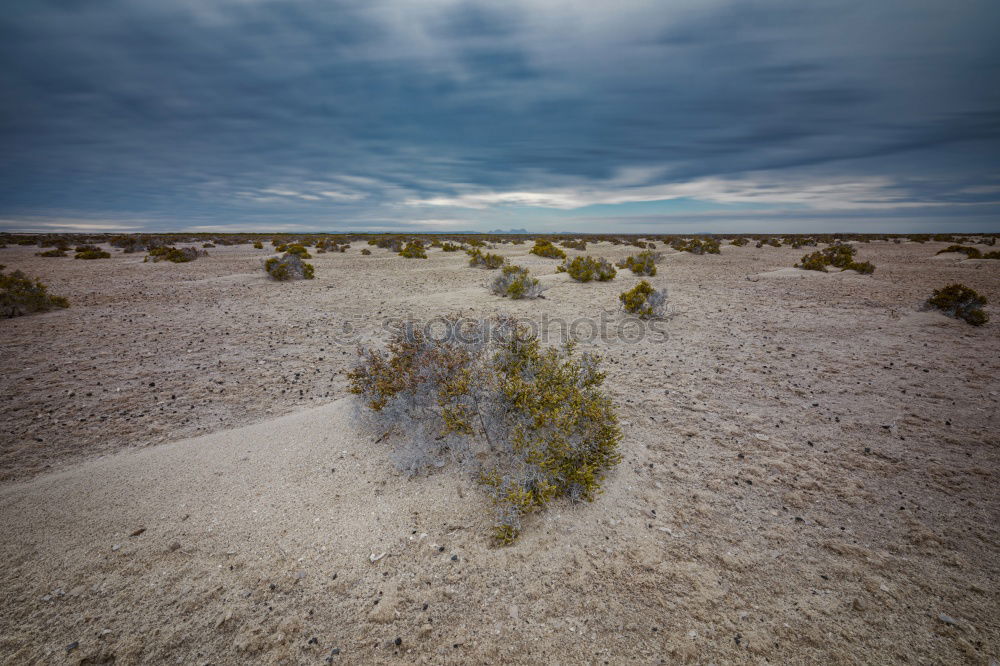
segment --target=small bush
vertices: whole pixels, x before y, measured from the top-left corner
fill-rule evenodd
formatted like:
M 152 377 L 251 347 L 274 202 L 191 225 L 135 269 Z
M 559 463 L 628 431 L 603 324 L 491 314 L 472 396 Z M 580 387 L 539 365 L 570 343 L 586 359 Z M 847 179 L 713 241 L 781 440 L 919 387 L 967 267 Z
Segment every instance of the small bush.
M 299 244 L 291 244 L 284 247 L 284 251 L 290 254 L 296 255 L 303 259 L 312 258 L 308 251 L 303 245 Z M 283 251 L 279 249 L 278 251 Z
M 362 248 L 360 252 L 363 255 L 370 255 L 372 254 L 370 249 L 366 248 Z
M 855 249 L 852 245 L 840 244 L 835 244 L 802 257 L 796 267 L 801 269 L 828 272 L 827 267 L 831 266 L 845 270 L 850 269 L 862 274 L 872 274 L 876 267 L 870 262 L 854 262 Z
M 982 254 L 979 249 L 960 245 L 952 245 L 937 252 L 936 255 L 939 255 L 943 253 L 962 253 L 971 259 L 975 259 L 982 258 Z
M 75 259 L 91 260 L 98 259 L 110 258 L 111 254 L 96 247 L 92 246 L 85 246 L 85 249 L 81 250 L 79 246 L 76 250 Z
M 982 256 L 983 259 L 1000 259 L 1000 251 L 988 251 L 990 252 L 983 253 Z
M 934 291 L 931 297 L 925 302 L 925 307 L 937 309 L 952 317 L 961 319 L 972 325 L 977 326 L 985 324 L 989 318 L 988 314 L 983 311 L 982 307 L 988 303 L 987 299 L 972 289 L 961 284 L 953 284 Z
M 746 245 L 750 242 L 746 238 L 737 238 L 731 241 L 731 245 L 741 247 Z
M 59 247 L 42 252 L 36 253 L 36 256 L 43 257 L 67 257 L 66 249 Z
M 717 239 L 711 238 L 693 238 L 688 240 L 676 239 L 670 244 L 673 249 L 698 255 L 707 254 L 720 254 L 720 245 Z
M 636 315 L 641 318 L 661 318 L 665 312 L 666 298 L 664 293 L 652 287 L 647 281 L 643 280 L 632 289 L 622 293 L 619 297 L 622 309 L 628 313 Z
M 314 279 L 314 265 L 302 261 L 299 255 L 291 253 L 286 253 L 282 258 L 272 257 L 266 260 L 264 264 L 265 271 L 274 279 L 278 281 L 286 281 L 302 279 Z
M 407 438 L 397 455 L 400 466 L 411 472 L 430 465 L 441 466 L 448 457 L 467 464 L 492 497 L 496 510 L 493 535 L 499 545 L 514 542 L 522 530 L 522 519 L 559 498 L 590 501 L 596 497 L 606 473 L 621 460 L 617 447 L 622 437 L 613 405 L 600 389 L 605 376 L 599 370 L 599 358 L 585 354 L 576 358 L 572 343 L 561 349 L 543 349 L 534 334 L 510 317 L 498 317 L 482 322 L 464 322 L 453 316 L 450 336 L 428 338 L 415 327 L 396 334 L 386 350 L 360 350 L 361 364 L 348 374 L 351 390 L 391 426 L 403 425 Z
M 253 242 L 252 247 L 255 249 L 264 249 L 263 243 L 260 241 L 257 241 Z
M 656 266 L 656 261 L 660 259 L 661 254 L 650 251 L 645 251 L 635 255 L 631 256 L 619 263 L 619 267 L 631 270 L 634 274 L 639 275 L 655 276 L 657 271 Z
M 460 245 L 455 244 L 448 242 L 444 242 L 441 246 L 442 251 L 447 252 L 454 252 L 458 251 L 462 249 Z
M 568 249 L 573 249 L 583 251 L 585 251 L 587 247 L 587 242 L 582 239 L 577 240 L 565 240 L 560 242 L 561 246 Z
M 560 272 L 567 272 L 572 279 L 581 282 L 588 282 L 593 280 L 602 281 L 608 281 L 613 279 L 617 272 L 611 263 L 603 258 L 593 258 L 589 256 L 579 257 L 567 260 L 556 269 Z
M 469 256 L 469 261 L 468 263 L 470 267 L 479 267 L 487 269 L 496 269 L 502 267 L 506 260 L 500 255 L 489 253 L 484 253 L 478 248 L 472 248 L 466 252 Z
M 502 267 L 500 274 L 494 279 L 490 286 L 491 291 L 495 294 L 513 299 L 529 299 L 538 298 L 543 290 L 537 279 L 530 277 L 528 269 L 517 266 L 509 265 Z
M 565 259 L 566 255 L 564 251 L 554 245 L 550 241 L 544 240 L 536 240 L 534 246 L 529 252 L 538 256 L 549 258 L 561 259 Z
M 0 273 L 0 316 L 7 318 L 25 315 L 34 312 L 44 311 L 54 308 L 66 308 L 70 306 L 66 298 L 48 294 L 47 287 L 40 280 L 30 278 L 20 271 L 17 270 L 9 274 Z
M 421 241 L 417 240 L 413 240 L 406 244 L 398 253 L 401 256 L 407 258 L 427 258 L 427 254 Z
M 170 247 L 157 247 L 150 250 L 144 261 L 151 259 L 155 262 L 164 261 L 169 261 L 173 263 L 186 263 L 194 260 L 201 256 L 207 256 L 207 252 L 191 247 L 180 248 Z

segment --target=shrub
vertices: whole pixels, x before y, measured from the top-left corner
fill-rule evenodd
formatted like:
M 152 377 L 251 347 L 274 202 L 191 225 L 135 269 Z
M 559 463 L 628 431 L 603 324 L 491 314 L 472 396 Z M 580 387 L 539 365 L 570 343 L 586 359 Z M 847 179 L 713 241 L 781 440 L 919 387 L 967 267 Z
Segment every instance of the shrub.
M 974 259 L 982 258 L 982 253 L 977 248 L 958 245 L 952 245 L 937 252 L 936 255 L 939 255 L 943 253 L 961 253 L 966 254 L 967 258 Z
M 657 271 L 656 266 L 656 261 L 661 257 L 661 253 L 655 253 L 651 251 L 645 251 L 635 255 L 628 257 L 617 265 L 621 268 L 625 268 L 631 270 L 634 274 L 639 275 L 655 276 Z
M 208 249 L 217 247 L 212 243 L 204 243 L 203 245 L 202 243 L 202 248 Z
M 988 251 L 990 252 L 983 253 L 982 256 L 983 259 L 1000 259 L 1000 251 Z
M 455 244 L 448 242 L 444 242 L 441 246 L 442 251 L 447 252 L 453 252 L 458 251 L 462 249 L 460 245 Z
M 76 253 L 74 257 L 76 259 L 90 260 L 97 259 L 110 258 L 111 254 L 95 246 L 82 246 L 76 248 Z
M 741 247 L 746 245 L 750 242 L 746 238 L 737 238 L 731 241 L 731 245 Z
M 665 294 L 661 291 L 654 289 L 647 281 L 642 280 L 632 289 L 622 293 L 619 297 L 622 309 L 627 313 L 634 314 L 642 318 L 661 318 L 665 312 L 666 298 Z
M 802 257 L 799 264 L 795 264 L 797 268 L 826 272 L 829 265 L 844 270 L 850 269 L 862 274 L 872 274 L 876 267 L 870 262 L 854 262 L 855 249 L 852 245 L 840 244 L 835 244 Z
M 530 251 L 530 253 L 543 257 L 561 259 L 565 259 L 566 255 L 564 251 L 554 245 L 550 241 L 544 240 L 536 240 L 534 246 Z
M 303 245 L 299 244 L 290 244 L 285 247 L 284 251 L 290 254 L 296 255 L 303 259 L 307 259 L 312 257 L 307 250 Z M 279 249 L 278 251 L 283 251 Z
M 63 257 L 67 256 L 66 249 L 59 247 L 42 252 L 36 253 L 36 256 L 43 257 Z
M 200 256 L 207 256 L 207 252 L 191 247 L 180 248 L 170 247 L 158 247 L 150 250 L 148 255 L 144 261 L 148 261 L 151 257 L 154 263 L 165 260 L 174 263 L 184 263 L 192 261 L 196 259 Z
M 988 303 L 987 299 L 972 289 L 961 284 L 953 284 L 934 291 L 931 297 L 925 302 L 925 307 L 940 310 L 949 316 L 963 320 L 972 325 L 977 326 L 985 324 L 989 318 L 988 314 L 983 311 L 982 307 Z
M 69 302 L 65 298 L 48 294 L 46 285 L 36 279 L 31 279 L 18 269 L 9 274 L 0 273 L 0 316 L 7 318 L 25 315 L 29 313 L 48 310 L 54 308 L 69 308 Z
M 302 279 L 314 279 L 314 266 L 303 261 L 299 255 L 291 253 L 286 253 L 282 258 L 272 257 L 266 260 L 264 264 L 265 271 L 274 279 L 278 281 L 286 281 Z
M 693 238 L 688 240 L 676 239 L 670 244 L 673 249 L 698 255 L 705 254 L 720 254 L 720 244 L 716 239 L 710 238 Z
M 370 255 L 372 254 L 370 249 L 366 248 L 362 248 L 360 253 L 363 255 Z
M 608 281 L 613 279 L 617 272 L 610 262 L 603 258 L 593 258 L 589 256 L 579 257 L 567 260 L 556 269 L 560 272 L 567 272 L 572 279 L 581 282 L 588 282 L 593 280 L 602 281 Z
M 264 249 L 263 243 L 260 241 L 254 241 L 252 245 L 254 249 Z
M 417 240 L 413 240 L 406 244 L 398 253 L 401 256 L 408 258 L 427 258 L 426 252 L 421 241 Z
M 531 299 L 540 297 L 543 290 L 537 279 L 530 277 L 528 269 L 511 265 L 502 266 L 500 274 L 493 281 L 490 286 L 490 290 L 495 294 L 513 299 Z
M 561 349 L 542 349 L 535 335 L 512 318 L 500 316 L 481 322 L 464 322 L 456 317 L 449 319 L 452 335 L 431 339 L 412 327 L 394 336 L 386 350 L 359 350 L 363 362 L 348 374 L 351 392 L 362 397 L 367 406 L 392 424 L 404 424 L 408 437 L 396 461 L 411 472 L 428 465 L 443 465 L 446 455 L 469 464 L 491 496 L 495 506 L 494 539 L 502 545 L 514 541 L 520 533 L 525 515 L 544 509 L 553 499 L 592 500 L 598 494 L 606 472 L 620 461 L 618 445 L 622 437 L 613 405 L 600 389 L 605 376 L 598 369 L 600 359 L 586 354 L 575 358 L 572 343 Z
M 582 251 L 586 251 L 587 243 L 583 238 L 578 240 L 565 240 L 560 242 L 561 246 L 568 249 L 574 249 Z
M 766 241 L 766 245 L 773 247 L 781 247 L 782 243 L 779 239 L 772 237 Z
M 473 248 L 466 251 L 469 256 L 469 267 L 479 267 L 489 269 L 496 269 L 502 267 L 506 260 L 500 255 L 489 253 L 484 253 L 478 248 Z

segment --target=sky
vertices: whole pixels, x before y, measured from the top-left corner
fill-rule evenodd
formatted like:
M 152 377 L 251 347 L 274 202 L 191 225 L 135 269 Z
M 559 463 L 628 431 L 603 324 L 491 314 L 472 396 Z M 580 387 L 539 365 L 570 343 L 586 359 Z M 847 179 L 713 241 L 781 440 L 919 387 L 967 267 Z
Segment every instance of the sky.
M 0 17 L 0 231 L 482 231 L 520 227 L 532 232 L 724 233 L 1000 231 L 1000 4 L 995 0 L 620 0 L 594 3 L 582 0 L 8 0 Z

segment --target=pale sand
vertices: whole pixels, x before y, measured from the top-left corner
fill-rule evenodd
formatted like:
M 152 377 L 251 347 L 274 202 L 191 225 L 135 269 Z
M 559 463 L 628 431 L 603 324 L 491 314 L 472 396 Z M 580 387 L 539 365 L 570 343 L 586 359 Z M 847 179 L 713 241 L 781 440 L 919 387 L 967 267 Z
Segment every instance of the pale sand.
M 669 255 L 651 282 L 668 289 L 674 314 L 663 327 L 670 339 L 595 343 L 607 362 L 609 392 L 621 408 L 625 459 L 595 504 L 558 506 L 530 521 L 519 544 L 498 550 L 488 544 L 489 511 L 484 495 L 458 470 L 447 468 L 410 480 L 392 470 L 391 447 L 358 418 L 342 372 L 354 363 L 354 346 L 337 346 L 327 332 L 352 316 L 360 320 L 364 339 L 381 340 L 385 317 L 504 311 L 571 319 L 605 312 L 616 325 L 615 296 L 638 280 L 625 271 L 612 283 L 580 285 L 554 273 L 556 262 L 527 255 L 527 244 L 500 250 L 541 275 L 549 288 L 543 301 L 508 303 L 484 291 L 491 272 L 464 268 L 464 255 L 433 252 L 428 260 L 406 260 L 379 250 L 317 256 L 317 281 L 283 285 L 266 281 L 256 269 L 267 251 L 223 247 L 188 265 L 142 264 L 140 254 L 93 262 L 35 258 L 33 247 L 0 249 L 0 263 L 40 276 L 75 304 L 70 310 L 0 322 L 3 415 L 0 514 L 3 602 L 0 612 L 0 658 L 6 663 L 321 663 L 337 647 L 333 662 L 706 663 L 987 663 L 1000 652 L 998 455 L 1000 342 L 997 317 L 979 330 L 918 308 L 933 287 L 960 280 L 1000 303 L 1000 262 L 930 261 L 941 243 L 859 244 L 859 258 L 877 264 L 875 276 L 819 275 L 796 280 L 775 279 L 811 248 L 723 248 L 722 256 Z M 586 253 L 618 259 L 630 249 L 598 244 Z

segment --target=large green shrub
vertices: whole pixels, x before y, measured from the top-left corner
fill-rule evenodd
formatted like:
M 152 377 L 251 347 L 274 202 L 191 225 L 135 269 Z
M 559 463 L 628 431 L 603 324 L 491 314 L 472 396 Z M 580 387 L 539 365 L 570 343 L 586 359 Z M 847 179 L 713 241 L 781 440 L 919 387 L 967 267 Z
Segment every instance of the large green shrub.
M 39 280 L 30 278 L 20 271 L 16 270 L 8 274 L 0 273 L 0 317 L 9 318 L 54 308 L 66 308 L 70 306 L 66 298 L 49 294 L 46 286 Z
M 982 254 L 980 250 L 974 247 L 971 247 L 959 245 L 952 245 L 935 253 L 939 255 L 943 253 L 962 253 L 971 259 L 975 259 L 982 258 Z
M 644 319 L 662 317 L 665 312 L 666 302 L 666 297 L 663 292 L 655 289 L 647 281 L 643 280 L 630 290 L 620 294 L 619 299 L 623 310 Z
M 299 255 L 291 253 L 286 253 L 282 258 L 274 257 L 268 258 L 264 263 L 264 268 L 270 277 L 278 281 L 286 281 L 302 279 L 314 279 L 314 265 L 302 261 Z
M 669 244 L 673 249 L 698 255 L 705 254 L 721 254 L 719 241 L 713 238 L 693 238 L 688 240 L 680 239 L 676 239 Z
M 469 256 L 469 267 L 479 267 L 487 269 L 496 269 L 502 267 L 506 260 L 500 255 L 491 253 L 483 253 L 478 247 L 474 247 L 466 251 Z
M 413 240 L 406 244 L 398 253 L 401 256 L 405 258 L 427 258 L 427 254 L 421 241 L 417 240 Z
M 593 280 L 602 281 L 608 281 L 613 279 L 617 272 L 612 264 L 604 258 L 595 258 L 588 256 L 578 256 L 571 260 L 567 260 L 556 269 L 560 272 L 566 272 L 574 280 L 581 282 L 588 282 Z
M 534 246 L 529 252 L 542 257 L 560 259 L 565 259 L 566 255 L 564 251 L 547 240 L 536 240 Z
M 396 462 L 409 471 L 442 464 L 446 458 L 458 458 L 478 468 L 476 475 L 489 492 L 496 507 L 494 538 L 500 545 L 514 541 L 522 530 L 522 519 L 558 498 L 590 501 L 598 494 L 605 474 L 620 461 L 618 446 L 622 437 L 613 405 L 600 389 L 605 376 L 598 369 L 600 359 L 586 354 L 576 358 L 573 346 L 543 349 L 534 334 L 510 317 L 497 317 L 480 323 L 450 318 L 449 335 L 429 337 L 412 327 L 398 333 L 390 342 L 387 350 L 361 350 L 362 363 L 349 373 L 350 391 L 362 397 L 366 405 L 406 435 Z
M 110 253 L 102 250 L 97 246 L 91 245 L 82 245 L 75 248 L 75 259 L 92 260 L 97 259 L 110 258 Z
M 490 286 L 491 291 L 496 294 L 513 299 L 528 299 L 540 297 L 542 289 L 537 279 L 530 277 L 528 269 L 511 265 L 501 267 L 501 272 L 493 281 Z
M 647 250 L 636 255 L 629 256 L 618 264 L 620 268 L 628 269 L 637 275 L 655 276 L 657 271 L 656 266 L 656 262 L 660 257 L 660 253 L 656 253 Z
M 981 308 L 988 303 L 986 298 L 974 290 L 962 284 L 952 284 L 934 291 L 931 297 L 925 303 L 926 307 L 940 310 L 949 316 L 963 320 L 972 325 L 977 326 L 985 324 L 990 316 Z
M 855 247 L 845 244 L 836 244 L 804 256 L 796 266 L 801 269 L 828 272 L 828 267 L 834 267 L 843 270 L 850 269 L 862 274 L 872 274 L 876 268 L 871 262 L 854 262 Z

